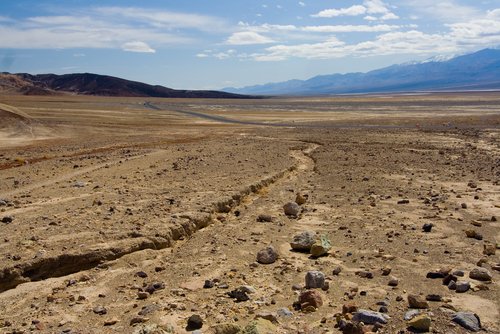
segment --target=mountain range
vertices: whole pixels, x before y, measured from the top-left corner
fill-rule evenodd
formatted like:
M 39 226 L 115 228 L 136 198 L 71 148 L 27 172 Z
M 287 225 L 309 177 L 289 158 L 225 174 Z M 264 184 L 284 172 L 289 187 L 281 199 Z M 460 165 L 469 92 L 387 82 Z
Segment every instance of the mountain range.
M 445 57 L 436 57 L 424 61 L 395 65 L 365 73 L 357 73 L 322 75 L 306 80 L 296 80 L 237 88 L 224 88 L 223 91 L 241 94 L 266 95 L 320 95 L 343 94 L 384 93 L 430 91 L 457 91 L 480 90 L 500 90 L 500 49 L 484 49 L 473 53 L 459 56 L 449 59 Z
M 249 96 L 245 96 L 226 92 L 201 90 L 178 90 L 156 85 L 151 85 L 110 76 L 87 73 L 67 74 L 63 75 L 47 74 L 32 75 L 25 73 L 12 74 L 4 72 L 0 74 L 0 93 L 7 94 L 38 95 L 49 95 L 70 94 L 104 96 L 146 97 L 181 98 L 252 98 Z

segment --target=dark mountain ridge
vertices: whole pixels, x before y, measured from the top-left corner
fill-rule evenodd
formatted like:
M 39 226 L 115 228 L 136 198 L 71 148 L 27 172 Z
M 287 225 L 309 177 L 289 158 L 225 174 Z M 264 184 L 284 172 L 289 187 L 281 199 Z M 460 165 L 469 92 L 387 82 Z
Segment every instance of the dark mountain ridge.
M 446 61 L 432 61 L 395 65 L 365 73 L 357 73 L 322 75 L 306 80 L 296 80 L 252 86 L 241 88 L 228 88 L 222 90 L 234 93 L 265 95 L 314 95 L 403 92 L 461 90 L 482 90 L 487 89 L 500 90 L 500 49 L 485 49 L 474 53 L 453 58 Z
M 69 93 L 83 95 L 108 96 L 139 97 L 185 98 L 253 98 L 250 96 L 219 91 L 205 90 L 178 90 L 156 85 L 151 85 L 140 82 L 127 80 L 111 76 L 88 73 L 80 73 L 60 75 L 52 74 L 45 74 L 33 75 L 25 73 L 12 74 L 8 73 L 0 73 L 0 86 L 2 82 L 1 76 L 8 77 L 16 76 L 22 84 L 19 84 L 18 92 L 27 95 L 42 95 L 62 93 Z

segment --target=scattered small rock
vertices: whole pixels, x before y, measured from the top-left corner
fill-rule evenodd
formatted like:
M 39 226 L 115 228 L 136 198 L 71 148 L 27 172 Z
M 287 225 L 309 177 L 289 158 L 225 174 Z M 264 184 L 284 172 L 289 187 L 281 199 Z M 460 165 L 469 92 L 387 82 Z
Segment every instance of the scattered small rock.
M 301 193 L 297 193 L 295 201 L 298 205 L 302 205 L 306 203 L 308 196 L 309 195 L 302 195 Z
M 105 307 L 101 306 L 97 306 L 93 308 L 93 312 L 96 314 L 100 315 L 104 315 L 107 314 L 107 309 Z
M 428 303 L 422 296 L 418 295 L 411 294 L 409 295 L 408 296 L 408 300 L 409 306 L 410 308 L 421 309 L 425 309 L 429 307 Z
M 332 275 L 337 276 L 341 273 L 342 269 L 339 265 L 338 268 L 337 266 L 334 270 L 333 268 Z
M 331 248 L 331 243 L 329 239 L 324 235 L 321 235 L 319 240 L 316 241 L 312 246 L 310 250 L 310 252 L 313 257 L 318 257 L 326 255 Z
M 324 286 L 325 282 L 325 275 L 320 271 L 309 271 L 306 273 L 305 280 L 305 287 L 308 289 L 321 288 Z
M 147 286 L 145 290 L 147 292 L 150 294 L 152 294 L 157 291 L 160 290 L 165 289 L 165 284 L 162 282 L 156 282 Z
M 293 202 L 287 202 L 283 207 L 283 208 L 285 215 L 295 217 L 297 217 L 300 212 L 300 207 L 297 203 Z
M 273 246 L 269 246 L 257 252 L 257 262 L 263 264 L 271 264 L 275 262 L 278 258 L 279 256 L 277 252 L 274 248 Z
M 398 286 L 399 282 L 399 281 L 396 277 L 392 276 L 389 281 L 388 284 L 390 286 L 394 287 Z
M 313 231 L 304 231 L 299 234 L 294 236 L 292 241 L 290 244 L 293 250 L 306 252 L 310 252 L 311 248 L 316 241 L 317 237 L 315 232 Z
M 428 232 L 432 232 L 431 231 L 434 226 L 434 224 L 430 223 L 425 223 L 422 227 L 423 232 L 430 233 Z
M 302 292 L 299 297 L 299 303 L 301 307 L 302 310 L 306 309 L 308 306 L 312 306 L 316 309 L 322 306 L 323 304 L 322 296 L 318 290 L 309 290 Z
M 475 332 L 477 332 L 481 330 L 481 326 L 480 319 L 476 314 L 468 312 L 458 312 L 453 316 L 452 321 L 458 324 L 468 330 Z
M 364 278 L 372 279 L 374 276 L 372 272 L 364 270 L 365 271 L 357 271 L 356 274 L 358 276 Z
M 481 234 L 474 230 L 470 229 L 471 230 L 465 230 L 465 233 L 468 238 L 473 238 L 477 240 L 482 240 L 483 238 L 483 236 Z
M 387 315 L 382 313 L 368 310 L 359 309 L 356 313 L 354 313 L 352 320 L 356 322 L 362 322 L 366 324 L 375 324 L 379 323 L 382 324 L 386 324 L 389 318 Z
M 221 324 L 217 324 L 211 327 L 212 331 L 213 329 L 214 334 L 237 334 L 241 332 L 241 327 L 235 324 L 229 323 L 223 323 Z
M 271 215 L 267 214 L 261 214 L 257 217 L 257 221 L 260 222 L 271 222 L 273 221 L 273 217 Z
M 469 277 L 472 279 L 478 280 L 481 281 L 490 281 L 492 280 L 492 276 L 490 272 L 487 269 L 483 268 L 475 268 L 469 273 Z
M 255 320 L 246 326 L 241 333 L 242 334 L 264 334 L 277 333 L 277 329 L 275 325 L 271 322 L 265 319 L 260 318 Z
M 13 219 L 13 217 L 11 216 L 4 216 L 1 221 L 6 224 L 12 223 Z
M 467 292 L 470 288 L 470 283 L 467 281 L 459 281 L 461 282 L 456 282 L 456 289 L 455 289 L 457 293 L 462 293 Z
M 430 328 L 431 324 L 431 317 L 426 314 L 420 314 L 411 319 L 408 323 L 409 327 L 410 327 L 416 330 L 424 332 L 428 332 Z
M 187 325 L 186 330 L 189 331 L 193 331 L 199 329 L 201 329 L 203 325 L 203 320 L 199 315 L 195 314 L 189 317 L 187 321 Z
M 488 256 L 495 255 L 496 253 L 496 245 L 488 243 L 483 245 L 483 254 Z

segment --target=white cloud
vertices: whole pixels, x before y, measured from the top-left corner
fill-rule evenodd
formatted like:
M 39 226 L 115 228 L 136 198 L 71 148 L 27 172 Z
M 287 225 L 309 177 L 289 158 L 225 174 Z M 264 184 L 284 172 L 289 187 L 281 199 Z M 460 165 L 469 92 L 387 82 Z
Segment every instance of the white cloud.
M 326 18 L 330 18 L 340 16 L 356 16 L 361 15 L 366 13 L 367 11 L 366 7 L 359 5 L 354 5 L 352 6 L 347 8 L 333 9 L 327 9 L 323 10 L 316 14 L 310 16 L 313 16 L 311 17 Z
M 211 56 L 205 53 L 198 53 L 196 56 L 196 57 L 201 58 L 206 58 Z
M 307 26 L 302 28 L 302 30 L 310 32 L 335 33 L 342 32 L 385 32 L 395 30 L 400 27 L 396 25 L 383 25 L 336 25 L 314 26 Z
M 369 14 L 385 14 L 390 12 L 386 5 L 383 1 L 379 0 L 366 0 L 364 1 L 364 5 L 366 8 L 366 12 Z
M 175 44 L 193 43 L 195 41 L 190 37 L 193 30 L 204 33 L 218 33 L 222 31 L 226 32 L 228 28 L 222 19 L 209 16 L 165 11 L 157 11 L 126 7 L 99 7 L 72 15 L 56 15 L 31 17 L 15 21 L 8 18 L 0 19 L 0 48 L 40 49 L 91 48 L 112 48 L 135 52 L 154 52 L 157 47 Z
M 372 21 L 379 20 L 383 20 L 398 19 L 399 17 L 395 14 L 390 11 L 387 4 L 380 0 L 365 0 L 362 5 L 354 5 L 350 7 L 337 9 L 327 9 L 323 10 L 318 13 L 310 16 L 320 18 L 329 18 L 341 16 L 357 16 L 366 14 L 370 14 L 363 19 Z M 375 17 L 376 14 L 381 15 L 379 18 Z
M 305 2 L 300 1 L 298 2 L 299 6 L 304 7 L 307 5 L 304 3 Z
M 183 13 L 161 10 L 144 9 L 133 7 L 100 7 L 95 9 L 95 12 L 106 16 L 121 17 L 131 20 L 135 20 L 141 23 L 161 28 L 174 29 L 194 29 L 202 31 L 224 31 L 228 28 L 222 19 L 210 16 L 187 13 Z
M 232 45 L 243 45 L 264 44 L 273 43 L 273 40 L 258 33 L 253 31 L 243 31 L 234 33 L 227 39 L 226 43 Z
M 445 0 L 441 1 L 429 0 L 404 0 L 403 4 L 410 6 L 413 11 L 417 11 L 419 13 L 425 14 L 425 16 L 435 18 L 441 21 L 450 23 L 455 22 L 464 22 L 482 16 L 481 10 L 471 6 L 466 6 L 458 3 L 454 0 Z
M 380 17 L 380 20 L 387 20 L 400 19 L 398 18 L 400 17 L 395 14 L 391 12 L 387 13 Z
M 141 41 L 133 41 L 131 42 L 123 43 L 122 48 L 125 52 L 126 51 L 142 53 L 154 53 L 157 51 L 153 49 L 146 43 Z

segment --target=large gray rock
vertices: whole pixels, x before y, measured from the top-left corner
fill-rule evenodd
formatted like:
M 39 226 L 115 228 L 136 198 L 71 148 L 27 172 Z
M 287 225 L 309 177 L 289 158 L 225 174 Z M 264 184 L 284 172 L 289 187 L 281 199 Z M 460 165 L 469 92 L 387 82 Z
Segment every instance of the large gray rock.
M 469 277 L 472 279 L 478 280 L 481 281 L 489 281 L 492 279 L 492 275 L 491 274 L 487 269 L 483 268 L 475 268 L 469 273 Z
M 279 256 L 277 252 L 274 248 L 273 246 L 269 246 L 264 249 L 260 250 L 257 254 L 257 262 L 261 263 L 262 264 L 271 264 L 275 262 L 278 258 Z
M 313 257 L 318 257 L 326 255 L 331 248 L 331 243 L 329 239 L 325 235 L 321 235 L 319 240 L 316 241 L 312 246 L 310 252 Z
M 476 332 L 480 331 L 481 327 L 480 319 L 479 318 L 476 314 L 469 312 L 458 312 L 453 316 L 452 321 L 467 329 L 471 331 Z
M 320 288 L 322 288 L 325 284 L 325 275 L 320 271 L 309 271 L 306 273 L 305 280 L 305 285 L 307 289 Z
M 390 317 L 385 314 L 368 310 L 359 309 L 356 313 L 354 313 L 352 320 L 356 322 L 362 322 L 366 324 L 375 324 L 377 323 L 386 324 L 389 318 Z
M 297 203 L 293 202 L 287 202 L 283 207 L 283 208 L 285 215 L 290 216 L 297 217 L 300 212 L 300 207 Z
M 292 241 L 290 244 L 293 250 L 305 252 L 309 252 L 310 251 L 312 246 L 316 241 L 317 237 L 315 232 L 313 231 L 304 231 L 294 236 Z

